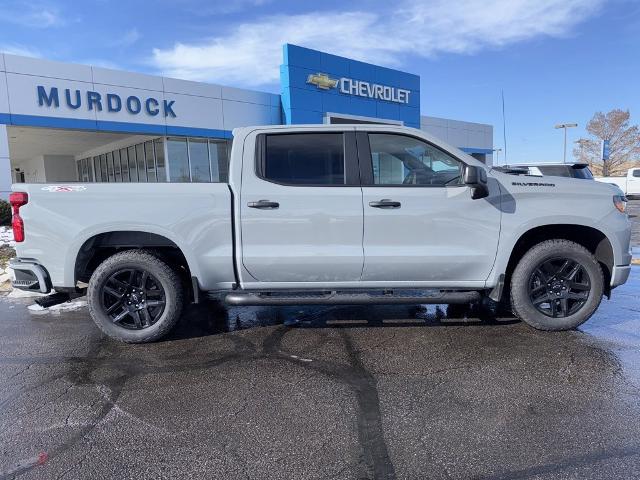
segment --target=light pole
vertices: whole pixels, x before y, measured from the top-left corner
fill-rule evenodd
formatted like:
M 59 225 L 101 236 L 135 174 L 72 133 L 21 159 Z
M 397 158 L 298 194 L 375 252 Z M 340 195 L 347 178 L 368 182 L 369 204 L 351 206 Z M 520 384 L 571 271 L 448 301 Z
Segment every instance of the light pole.
M 566 163 L 566 159 L 567 137 L 567 129 L 570 128 L 577 127 L 577 123 L 565 123 L 563 124 L 559 124 L 555 125 L 555 129 L 564 129 L 564 144 L 563 159 L 563 163 Z
M 496 153 L 496 158 L 495 165 L 498 165 L 499 163 L 499 153 L 504 149 L 500 148 L 496 148 L 492 151 Z

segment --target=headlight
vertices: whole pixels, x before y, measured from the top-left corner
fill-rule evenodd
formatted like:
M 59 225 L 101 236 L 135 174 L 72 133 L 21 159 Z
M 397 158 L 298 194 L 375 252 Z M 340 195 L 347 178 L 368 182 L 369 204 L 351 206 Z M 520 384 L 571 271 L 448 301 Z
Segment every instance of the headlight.
M 613 198 L 613 202 L 616 209 L 622 213 L 625 213 L 626 209 L 627 202 L 627 198 L 623 195 L 614 195 Z

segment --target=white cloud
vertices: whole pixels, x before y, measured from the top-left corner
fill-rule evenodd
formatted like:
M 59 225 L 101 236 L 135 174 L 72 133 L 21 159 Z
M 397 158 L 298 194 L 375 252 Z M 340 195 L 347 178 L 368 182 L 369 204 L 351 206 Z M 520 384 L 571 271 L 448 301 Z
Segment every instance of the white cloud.
M 42 57 L 40 51 L 31 47 L 23 45 L 17 44 L 0 44 L 0 52 L 3 53 L 22 56 L 38 58 Z
M 142 36 L 138 30 L 139 29 L 135 28 L 130 29 L 123 34 L 119 37 L 113 40 L 110 44 L 112 46 L 121 46 L 125 47 L 130 46 L 136 43 Z
M 67 23 L 61 15 L 56 7 L 44 5 L 36 3 L 19 1 L 13 1 L 3 6 L 0 12 L 0 21 L 3 21 L 31 28 L 45 28 L 61 26 Z
M 90 66 L 116 70 L 122 70 L 122 67 L 118 64 L 111 61 L 98 58 L 84 58 L 79 60 L 73 60 L 73 63 L 77 63 L 83 65 L 92 65 Z
M 558 37 L 569 34 L 576 25 L 597 12 L 603 0 L 459 0 L 455 2 L 448 0 L 421 1 L 417 0 L 402 0 L 398 2 L 388 2 L 375 13 L 358 11 L 337 12 L 332 11 L 290 15 L 275 15 L 235 26 L 227 34 L 207 39 L 197 43 L 177 43 L 171 48 L 153 50 L 152 64 L 164 74 L 186 79 L 228 82 L 256 86 L 276 83 L 279 77 L 278 66 L 281 62 L 281 44 L 292 43 L 374 63 L 392 66 L 402 65 L 408 54 L 430 57 L 446 53 L 469 54 L 483 49 L 499 47 L 542 36 Z

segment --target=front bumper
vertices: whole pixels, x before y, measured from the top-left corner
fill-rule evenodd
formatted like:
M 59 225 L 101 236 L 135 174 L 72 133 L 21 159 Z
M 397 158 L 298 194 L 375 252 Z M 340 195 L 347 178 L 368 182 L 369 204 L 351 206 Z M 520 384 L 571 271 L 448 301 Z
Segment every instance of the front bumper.
M 631 271 L 631 265 L 624 265 L 620 266 L 614 266 L 611 276 L 611 282 L 610 284 L 612 288 L 619 286 L 626 283 Z
M 10 261 L 9 267 L 13 269 L 16 278 L 12 282 L 13 288 L 29 291 L 34 291 L 42 293 L 49 293 L 52 289 L 50 278 L 48 273 L 44 267 L 39 264 L 34 259 L 20 258 L 15 258 Z

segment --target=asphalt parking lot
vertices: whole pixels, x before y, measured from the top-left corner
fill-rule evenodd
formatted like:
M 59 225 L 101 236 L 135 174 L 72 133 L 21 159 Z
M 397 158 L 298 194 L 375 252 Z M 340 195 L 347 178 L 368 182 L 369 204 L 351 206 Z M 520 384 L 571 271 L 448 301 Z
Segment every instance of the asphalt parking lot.
M 448 320 L 443 309 L 434 307 L 370 307 L 226 309 L 211 305 L 192 308 L 169 340 L 149 345 L 122 345 L 106 338 L 94 327 L 85 308 L 57 315 L 30 313 L 26 307 L 31 301 L 0 299 L 0 478 L 133 478 L 315 479 L 412 478 L 454 479 L 571 478 L 640 478 L 640 267 L 634 267 L 631 282 L 618 291 L 579 332 L 543 333 L 516 321 Z

